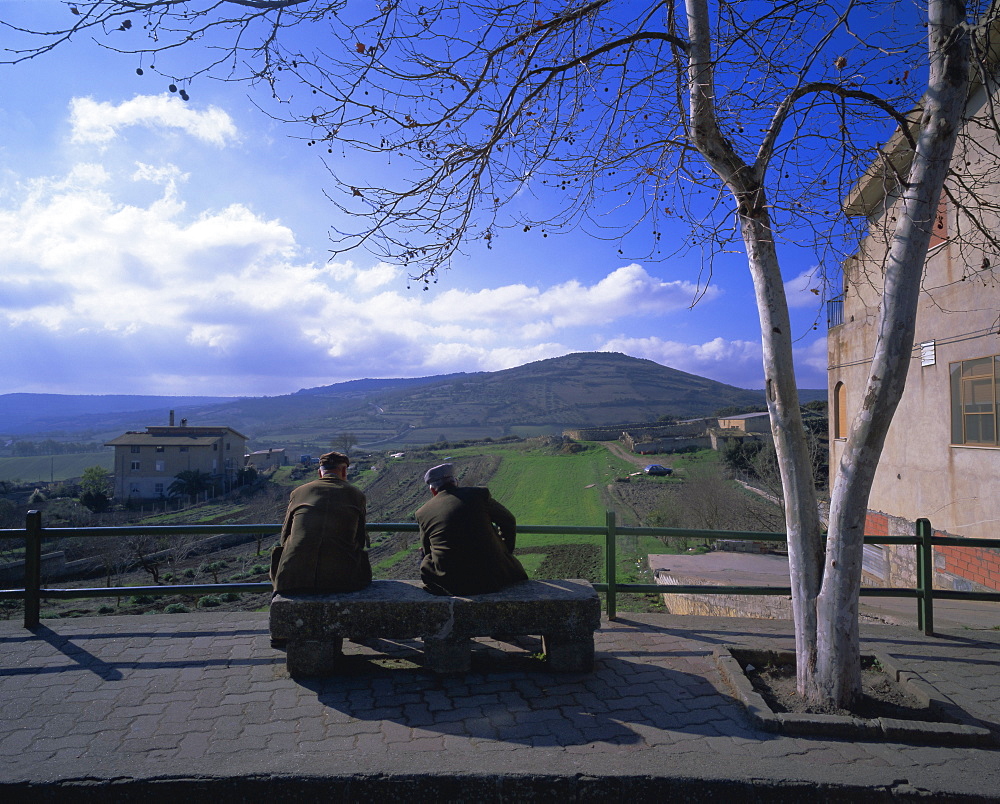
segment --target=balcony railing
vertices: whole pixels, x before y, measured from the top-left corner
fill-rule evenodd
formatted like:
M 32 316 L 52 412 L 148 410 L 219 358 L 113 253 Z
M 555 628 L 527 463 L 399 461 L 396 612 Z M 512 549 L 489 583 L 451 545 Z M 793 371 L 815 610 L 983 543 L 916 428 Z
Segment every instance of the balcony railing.
M 827 316 L 828 328 L 830 328 L 844 324 L 844 297 L 827 300 Z
M 266 592 L 272 588 L 268 582 L 205 584 L 176 584 L 133 587 L 62 588 L 41 586 L 41 544 L 45 537 L 96 537 L 148 535 L 166 537 L 187 535 L 258 534 L 277 534 L 282 527 L 277 524 L 43 528 L 40 511 L 32 511 L 27 514 L 25 528 L 0 530 L 0 539 L 25 539 L 24 587 L 0 590 L 0 600 L 19 599 L 24 600 L 24 627 L 33 628 L 39 626 L 41 600 L 163 595 L 166 591 L 184 594 L 206 594 L 224 592 Z M 605 595 L 607 617 L 613 620 L 617 613 L 617 596 L 624 593 L 754 595 L 791 595 L 790 587 L 752 586 L 635 584 L 617 582 L 617 541 L 619 537 L 651 536 L 661 538 L 787 542 L 787 534 L 771 532 L 714 531 L 686 529 L 618 526 L 614 512 L 608 511 L 604 526 L 518 526 L 518 533 L 548 535 L 599 535 L 605 539 L 605 582 L 593 584 L 594 588 Z M 1000 539 L 970 539 L 936 536 L 928 519 L 918 519 L 913 536 L 864 536 L 865 544 L 916 545 L 917 573 L 916 588 L 888 587 L 861 587 L 861 596 L 915 599 L 917 604 L 917 626 L 928 635 L 933 635 L 933 605 L 935 600 L 1000 601 L 1000 592 L 975 592 L 933 589 L 933 546 L 950 546 L 1000 549 Z M 418 532 L 416 523 L 366 523 L 367 532 Z

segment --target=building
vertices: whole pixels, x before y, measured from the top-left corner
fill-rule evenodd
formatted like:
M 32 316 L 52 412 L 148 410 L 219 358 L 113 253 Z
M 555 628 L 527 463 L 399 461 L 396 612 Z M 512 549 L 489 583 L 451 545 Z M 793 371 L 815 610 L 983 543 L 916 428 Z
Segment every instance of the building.
M 718 418 L 718 427 L 722 429 L 732 429 L 747 433 L 758 433 L 771 434 L 769 413 L 765 411 L 721 417 Z
M 888 434 L 869 500 L 867 534 L 913 534 L 915 519 L 928 518 L 936 531 L 972 539 L 1000 536 L 1000 449 L 998 411 L 1000 399 L 1000 278 L 996 265 L 1000 255 L 975 246 L 964 234 L 978 224 L 993 232 L 1000 230 L 1000 221 L 989 203 L 976 203 L 975 220 L 960 209 L 970 201 L 967 181 L 949 187 L 958 204 L 943 199 L 935 220 L 925 269 L 907 385 Z M 873 169 L 846 200 L 848 213 L 868 216 L 871 232 L 844 267 L 843 296 L 830 303 L 828 346 L 831 467 L 838 465 L 851 421 L 860 408 L 876 338 L 882 260 L 887 250 L 883 222 L 892 217 L 897 197 L 891 168 Z M 992 99 L 980 84 L 969 98 L 965 128 L 953 158 L 965 162 L 963 174 L 993 177 L 990 184 L 979 183 L 976 193 L 994 203 L 1000 199 L 996 132 L 986 119 L 1000 94 L 994 91 Z M 937 547 L 935 584 L 947 588 L 1000 589 L 1000 550 Z M 869 583 L 913 582 L 913 547 L 866 547 L 865 574 Z M 887 144 L 885 164 L 906 171 L 906 149 L 896 147 L 899 137 Z
M 114 479 L 114 497 L 120 500 L 158 499 L 167 496 L 169 487 L 178 473 L 188 470 L 198 470 L 214 477 L 222 491 L 232 489 L 237 473 L 243 468 L 247 437 L 228 427 L 220 426 L 188 426 L 183 419 L 180 426 L 148 426 L 144 432 L 128 432 L 105 443 L 115 448 Z
M 253 467 L 259 471 L 264 471 L 281 466 L 288 465 L 288 458 L 285 448 L 278 449 L 271 448 L 252 452 L 245 456 L 245 465 L 248 467 Z

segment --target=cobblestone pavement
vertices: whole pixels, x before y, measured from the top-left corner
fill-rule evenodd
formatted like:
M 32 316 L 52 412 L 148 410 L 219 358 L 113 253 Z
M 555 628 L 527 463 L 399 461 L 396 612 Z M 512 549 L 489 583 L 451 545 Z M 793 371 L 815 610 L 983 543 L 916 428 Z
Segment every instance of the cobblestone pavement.
M 625 780 L 641 780 L 649 791 L 683 779 L 688 791 L 738 783 L 748 791 L 791 791 L 784 801 L 817 789 L 850 797 L 862 789 L 892 800 L 924 794 L 970 800 L 1000 800 L 1000 749 L 954 748 L 776 735 L 755 730 L 743 708 L 725 688 L 711 652 L 721 645 L 791 648 L 789 622 L 626 613 L 597 632 L 598 663 L 594 674 L 551 675 L 533 655 L 541 645 L 531 638 L 509 643 L 482 640 L 475 651 L 472 673 L 439 679 L 420 669 L 419 643 L 346 644 L 351 660 L 343 676 L 315 681 L 291 680 L 285 671 L 283 654 L 269 646 L 266 613 L 207 613 L 49 620 L 33 633 L 13 621 L 0 623 L 0 797 L 91 789 L 96 781 L 115 780 L 118 785 L 189 780 L 204 784 L 230 780 L 339 780 L 342 797 L 363 801 L 365 786 L 392 780 L 492 780 L 472 798 L 511 799 L 511 784 L 533 778 L 550 780 L 604 780 L 625 796 Z M 994 729 L 1000 729 L 1000 631 L 954 630 L 932 638 L 903 627 L 865 626 L 865 647 L 885 652 Z M 432 796 L 448 801 L 447 788 L 437 786 Z

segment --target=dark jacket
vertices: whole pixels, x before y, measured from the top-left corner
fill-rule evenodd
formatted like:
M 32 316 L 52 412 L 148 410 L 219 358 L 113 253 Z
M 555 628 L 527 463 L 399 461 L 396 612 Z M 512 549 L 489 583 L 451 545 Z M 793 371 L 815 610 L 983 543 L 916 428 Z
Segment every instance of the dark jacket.
M 436 594 L 465 595 L 497 591 L 508 585 L 527 579 L 527 574 L 512 553 L 516 539 L 516 520 L 509 510 L 493 499 L 487 488 L 451 486 L 443 489 L 415 513 L 420 529 L 424 554 L 421 564 L 421 578 L 428 590 Z
M 362 492 L 338 477 L 328 476 L 298 487 L 292 491 L 283 526 L 280 543 L 272 557 L 271 578 L 276 592 L 295 592 L 318 593 L 356 591 L 368 585 L 372 577 L 366 546 L 366 498 Z

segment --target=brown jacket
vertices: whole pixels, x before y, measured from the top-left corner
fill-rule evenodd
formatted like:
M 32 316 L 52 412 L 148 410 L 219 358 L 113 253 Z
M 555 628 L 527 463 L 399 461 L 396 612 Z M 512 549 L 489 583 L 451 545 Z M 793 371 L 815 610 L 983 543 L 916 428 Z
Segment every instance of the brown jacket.
M 422 580 L 427 588 L 435 594 L 465 595 L 497 591 L 504 587 L 527 579 L 527 575 L 520 563 L 512 554 L 516 538 L 516 520 L 512 513 L 491 497 L 488 489 L 475 487 L 446 487 L 417 511 L 415 516 L 420 528 L 424 556 L 420 567 Z
M 328 476 L 300 486 L 292 491 L 283 526 L 280 544 L 272 555 L 271 579 L 276 592 L 317 593 L 355 591 L 369 585 L 372 577 L 366 546 L 368 542 L 365 530 L 366 514 L 366 497 L 360 490 L 335 476 Z

